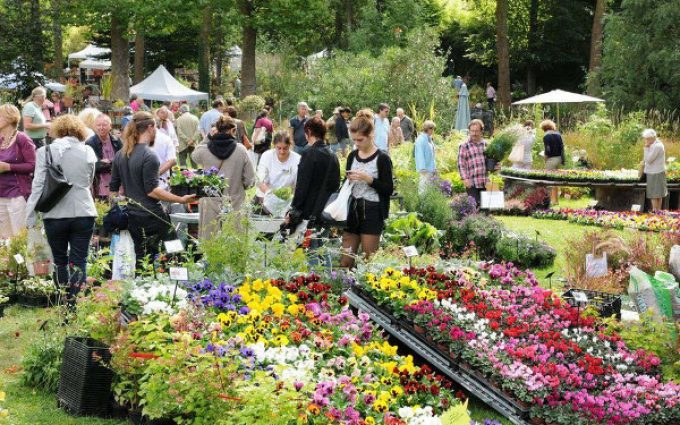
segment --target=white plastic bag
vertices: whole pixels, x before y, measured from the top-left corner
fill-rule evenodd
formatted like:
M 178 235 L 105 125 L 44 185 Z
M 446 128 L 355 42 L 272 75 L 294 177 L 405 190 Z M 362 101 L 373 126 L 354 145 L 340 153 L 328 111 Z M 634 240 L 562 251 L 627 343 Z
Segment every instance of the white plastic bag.
M 520 143 L 516 143 L 511 152 L 508 158 L 508 160 L 514 163 L 519 163 L 524 162 L 524 145 Z
M 674 276 L 676 280 L 680 281 L 680 245 L 675 245 L 670 249 L 669 264 L 669 269 L 670 273 Z
M 128 230 L 123 230 L 118 234 L 114 234 L 112 238 L 113 263 L 112 272 L 112 280 L 120 280 L 133 278 L 135 273 L 135 264 L 136 258 L 135 254 L 134 243 Z
M 282 199 L 275 195 L 270 191 L 265 194 L 263 200 L 263 207 L 276 218 L 283 218 L 288 210 L 289 207 L 293 200 L 286 200 Z
M 32 227 L 28 229 L 27 240 L 27 257 L 26 265 L 30 276 L 49 274 L 51 269 L 50 267 L 52 263 L 52 253 L 43 229 L 42 227 Z
M 630 280 L 628 290 L 628 294 L 635 303 L 639 312 L 643 313 L 648 310 L 652 310 L 656 316 L 660 316 L 660 311 L 652 284 L 649 275 L 635 267 L 631 267 L 629 272 L 630 276 Z
M 607 253 L 603 252 L 601 257 L 596 257 L 595 254 L 586 254 L 586 276 L 589 278 L 597 278 L 608 274 L 608 268 Z
M 324 208 L 323 213 L 324 219 L 340 222 L 343 222 L 347 220 L 349 205 L 349 201 L 352 191 L 353 184 L 347 179 L 338 193 L 337 197 Z

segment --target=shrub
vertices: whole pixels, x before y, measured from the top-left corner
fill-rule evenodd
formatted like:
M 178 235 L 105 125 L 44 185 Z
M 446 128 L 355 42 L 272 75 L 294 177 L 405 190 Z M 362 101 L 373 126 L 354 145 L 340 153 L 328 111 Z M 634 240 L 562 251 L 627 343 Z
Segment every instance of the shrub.
M 551 247 L 543 242 L 538 241 L 522 235 L 510 234 L 504 234 L 495 246 L 495 253 L 496 259 L 500 261 L 511 262 L 520 268 L 545 268 L 553 265 L 556 255 L 556 251 Z
M 449 198 L 443 194 L 439 187 L 433 185 L 426 188 L 419 196 L 416 210 L 422 220 L 433 225 L 438 229 L 445 229 L 449 224 L 452 218 L 452 211 L 449 205 Z
M 60 331 L 52 335 L 47 335 L 43 338 L 35 340 L 30 344 L 22 361 L 23 373 L 21 377 L 21 383 L 25 385 L 52 393 L 56 393 L 59 383 L 64 341 L 64 335 Z
M 507 157 L 520 136 L 522 129 L 521 127 L 515 125 L 507 128 L 498 133 L 489 144 L 485 152 L 486 157 L 500 163 L 502 161 Z
M 420 253 L 429 253 L 436 252 L 439 247 L 439 240 L 440 232 L 433 226 L 418 219 L 416 213 L 411 213 L 406 216 L 389 220 L 383 234 L 386 240 L 392 243 L 404 246 L 414 245 Z
M 465 250 L 472 242 L 479 254 L 480 258 L 489 259 L 494 257 L 496 245 L 502 235 L 503 225 L 492 217 L 483 215 L 470 215 L 461 221 L 453 222 L 446 230 L 442 243 L 446 245 L 448 249 L 458 252 Z
M 466 217 L 470 215 L 475 214 L 478 210 L 476 202 L 474 198 L 466 194 L 460 194 L 453 198 L 450 204 L 452 211 L 452 218 L 457 221 L 461 220 Z

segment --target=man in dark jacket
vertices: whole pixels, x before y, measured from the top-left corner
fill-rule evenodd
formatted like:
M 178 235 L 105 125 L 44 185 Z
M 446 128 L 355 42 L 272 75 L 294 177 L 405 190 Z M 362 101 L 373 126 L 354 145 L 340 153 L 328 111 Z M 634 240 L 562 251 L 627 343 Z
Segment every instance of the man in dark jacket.
M 96 197 L 105 198 L 109 197 L 109 185 L 111 178 L 111 164 L 115 155 L 122 147 L 122 141 L 111 133 L 112 125 L 110 117 L 105 114 L 100 114 L 95 121 L 95 134 L 86 141 L 86 144 L 92 148 L 97 157 L 97 162 L 95 166 L 95 178 L 93 184 L 93 192 Z

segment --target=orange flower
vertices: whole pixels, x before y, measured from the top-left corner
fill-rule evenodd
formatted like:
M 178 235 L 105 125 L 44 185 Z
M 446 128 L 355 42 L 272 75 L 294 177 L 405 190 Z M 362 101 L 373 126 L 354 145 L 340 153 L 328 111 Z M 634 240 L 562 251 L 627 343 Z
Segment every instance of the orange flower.
M 317 405 L 314 403 L 310 403 L 307 407 L 307 411 L 311 413 L 313 415 L 319 415 L 321 411 L 321 408 Z

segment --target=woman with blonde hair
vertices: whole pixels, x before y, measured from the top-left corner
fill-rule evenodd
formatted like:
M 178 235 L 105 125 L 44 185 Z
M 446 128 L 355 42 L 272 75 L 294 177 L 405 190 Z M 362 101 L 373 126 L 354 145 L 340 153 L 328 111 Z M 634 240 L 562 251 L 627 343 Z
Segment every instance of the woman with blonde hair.
M 46 141 L 48 130 L 50 126 L 42 110 L 44 104 L 46 99 L 46 91 L 44 87 L 40 86 L 34 88 L 29 99 L 24 105 L 22 111 L 23 123 L 23 127 L 26 133 L 32 140 L 36 148 L 43 146 Z
M 53 165 L 61 168 L 66 179 L 72 186 L 61 199 L 48 211 L 42 213 L 45 231 L 52 253 L 57 274 L 57 283 L 68 287 L 67 298 L 70 304 L 74 303 L 74 298 L 86 277 L 86 262 L 97 213 L 91 191 L 97 158 L 93 150 L 84 143 L 86 136 L 86 129 L 82 121 L 75 116 L 70 114 L 59 117 L 53 121 L 50 132 L 54 142 L 37 150 L 35 173 L 32 186 L 32 191 L 27 204 L 27 224 L 30 228 L 36 225 L 36 215 L 35 207 L 43 192 L 47 169 L 46 157 L 49 156 Z
M 388 154 L 377 147 L 374 141 L 374 125 L 373 118 L 362 116 L 355 119 L 350 125 L 349 131 L 356 147 L 349 155 L 346 164 L 346 178 L 352 185 L 352 192 L 348 211 L 347 222 L 343 236 L 343 255 L 341 259 L 341 267 L 353 267 L 355 256 L 358 252 L 360 245 L 364 255 L 368 257 L 377 251 L 385 221 L 389 215 L 390 197 L 393 191 L 392 163 Z
M 18 234 L 26 225 L 25 219 L 26 215 L 26 200 L 31 192 L 32 173 L 35 167 L 35 146 L 30 138 L 24 133 L 18 131 L 18 125 L 21 118 L 19 110 L 11 104 L 0 105 L 0 238 L 9 238 Z
M 177 196 L 159 187 L 159 177 L 160 161 L 150 146 L 155 139 L 157 129 L 153 114 L 141 110 L 134 114 L 132 119 L 125 128 L 123 147 L 115 156 L 112 167 L 111 181 L 109 187 L 112 196 L 116 196 L 122 184 L 128 201 L 128 229 L 135 245 L 135 251 L 138 265 L 147 255 L 152 257 L 159 252 L 161 242 L 176 238 L 168 215 L 160 201 L 185 204 L 194 200 L 194 195 Z
M 84 109 L 78 114 L 78 118 L 83 122 L 86 128 L 87 135 L 87 139 L 88 139 L 95 135 L 95 122 L 97 117 L 103 113 L 95 108 L 88 107 Z
M 173 121 L 174 116 L 167 106 L 162 106 L 156 111 L 156 115 L 158 119 L 158 130 L 170 138 L 175 148 L 179 147 L 179 141 L 175 127 Z

